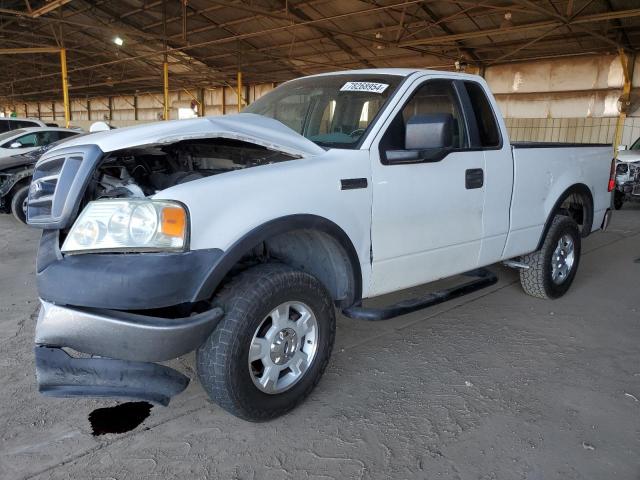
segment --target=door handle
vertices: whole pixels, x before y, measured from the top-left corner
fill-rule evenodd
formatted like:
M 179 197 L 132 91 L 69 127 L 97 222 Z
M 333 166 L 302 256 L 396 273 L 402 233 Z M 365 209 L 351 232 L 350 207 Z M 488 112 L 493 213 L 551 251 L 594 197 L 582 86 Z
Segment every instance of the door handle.
M 466 170 L 465 175 L 465 189 L 473 189 L 482 188 L 484 183 L 484 174 L 483 169 L 478 168 L 476 169 L 470 169 Z

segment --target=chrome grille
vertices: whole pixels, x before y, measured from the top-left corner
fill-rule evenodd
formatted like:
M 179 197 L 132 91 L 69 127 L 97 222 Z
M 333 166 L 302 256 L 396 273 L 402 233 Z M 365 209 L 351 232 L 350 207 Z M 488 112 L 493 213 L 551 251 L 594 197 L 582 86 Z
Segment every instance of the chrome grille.
M 65 157 L 59 157 L 46 160 L 38 165 L 35 170 L 29 192 L 28 207 L 29 221 L 40 221 L 51 217 L 53 212 L 53 204 L 54 196 L 57 184 L 65 161 Z
M 27 220 L 30 225 L 48 229 L 61 229 L 70 225 L 76 215 L 89 180 L 102 155 L 101 149 L 94 145 L 72 147 L 48 153 L 39 160 L 34 170 L 32 181 L 29 191 L 27 211 Z

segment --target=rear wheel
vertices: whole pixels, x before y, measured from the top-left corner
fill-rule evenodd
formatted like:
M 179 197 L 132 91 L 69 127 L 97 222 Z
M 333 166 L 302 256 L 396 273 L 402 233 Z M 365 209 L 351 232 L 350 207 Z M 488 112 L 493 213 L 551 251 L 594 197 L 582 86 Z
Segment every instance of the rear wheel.
M 520 278 L 523 289 L 528 294 L 535 297 L 546 299 L 560 297 L 566 293 L 574 279 L 579 264 L 581 249 L 581 238 L 578 226 L 574 220 L 565 216 L 556 216 L 553 220 L 541 249 L 528 255 L 521 257 L 521 261 L 529 267 L 520 270 Z
M 26 225 L 26 219 L 27 201 L 29 189 L 29 186 L 25 186 L 18 189 L 13 196 L 11 202 L 11 210 L 14 217 L 22 223 Z
M 318 382 L 328 363 L 335 336 L 335 315 L 331 298 L 325 288 L 315 277 L 287 266 L 278 264 L 266 264 L 249 269 L 231 281 L 218 296 L 215 303 L 225 308 L 225 316 L 214 332 L 197 351 L 197 368 L 200 381 L 212 400 L 231 413 L 248 421 L 265 421 L 286 413 L 307 397 Z

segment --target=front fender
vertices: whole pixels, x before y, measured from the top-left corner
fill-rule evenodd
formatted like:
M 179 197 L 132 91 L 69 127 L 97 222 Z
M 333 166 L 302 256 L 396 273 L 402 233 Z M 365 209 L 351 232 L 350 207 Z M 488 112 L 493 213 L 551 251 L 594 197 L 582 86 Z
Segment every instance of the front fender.
M 6 196 L 13 188 L 17 184 L 21 181 L 26 178 L 30 178 L 33 174 L 33 168 L 28 168 L 30 169 L 25 169 L 18 172 L 9 177 L 4 181 L 0 187 L 0 198 Z
M 368 152 L 364 151 L 331 150 L 320 156 L 289 161 L 221 174 L 176 186 L 158 193 L 154 198 L 177 200 L 186 204 L 190 212 L 191 234 L 191 246 L 193 250 L 216 248 L 228 252 L 244 238 L 250 238 L 250 233 L 262 226 L 281 218 L 297 216 L 316 217 L 336 226 L 350 242 L 362 274 L 363 295 L 367 293 L 370 269 L 369 257 L 370 245 L 371 186 Z M 368 180 L 363 188 L 342 190 L 342 180 L 355 178 Z

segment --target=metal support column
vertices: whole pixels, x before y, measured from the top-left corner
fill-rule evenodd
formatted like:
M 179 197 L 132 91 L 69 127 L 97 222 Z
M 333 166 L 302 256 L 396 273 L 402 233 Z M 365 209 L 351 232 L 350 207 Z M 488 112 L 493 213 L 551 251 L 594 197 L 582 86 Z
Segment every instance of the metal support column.
M 630 101 L 632 82 L 633 74 L 634 58 L 630 60 L 624 50 L 620 48 L 619 54 L 624 76 L 623 90 L 619 101 L 620 103 L 620 111 L 617 122 L 616 127 L 614 143 L 614 157 L 617 158 L 618 154 L 618 148 L 622 141 L 625 121 Z
M 165 60 L 163 63 L 163 86 L 164 106 L 163 117 L 164 121 L 169 120 L 169 90 L 168 67 L 168 62 Z
M 243 102 L 243 98 L 242 89 L 243 89 L 242 82 L 242 72 L 238 70 L 237 75 L 237 93 L 238 107 L 238 111 L 239 113 L 242 109 Z
M 66 49 L 62 48 L 60 51 L 60 56 L 61 68 L 62 80 L 63 98 L 65 121 L 65 127 L 69 128 L 71 119 L 68 86 L 67 62 L 66 57 Z
M 205 98 L 205 89 L 200 87 L 199 91 L 199 95 L 200 108 L 199 113 L 198 111 L 199 116 L 203 117 L 206 115 Z

